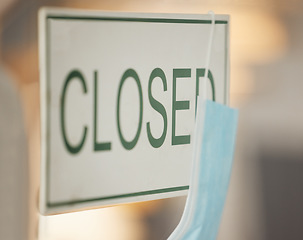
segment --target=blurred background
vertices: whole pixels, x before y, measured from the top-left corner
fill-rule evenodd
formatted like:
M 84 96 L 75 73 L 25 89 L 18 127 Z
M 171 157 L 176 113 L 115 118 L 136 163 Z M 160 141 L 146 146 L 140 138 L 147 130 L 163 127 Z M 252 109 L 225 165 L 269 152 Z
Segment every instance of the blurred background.
M 230 106 L 240 109 L 240 117 L 237 144 L 231 181 L 218 237 L 219 240 L 292 240 L 303 239 L 303 115 L 301 108 L 303 96 L 303 1 L 295 0 L 127 0 L 0 0 L 0 202 L 0 239 L 49 240 L 78 240 L 82 239 L 99 240 L 165 240 L 176 226 L 181 216 L 185 202 L 185 197 L 147 202 L 48 217 L 43 217 L 38 214 L 37 208 L 39 185 L 40 150 L 39 139 L 39 77 L 37 35 L 37 10 L 43 6 L 54 6 L 101 10 L 138 12 L 185 13 L 206 13 L 211 9 L 217 14 L 227 14 L 231 15 L 230 36 L 231 57 Z

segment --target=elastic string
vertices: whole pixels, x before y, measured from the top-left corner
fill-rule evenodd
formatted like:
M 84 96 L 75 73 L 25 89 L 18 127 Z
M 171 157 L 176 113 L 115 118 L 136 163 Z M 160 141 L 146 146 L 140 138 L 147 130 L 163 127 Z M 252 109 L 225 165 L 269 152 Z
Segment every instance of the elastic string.
M 215 15 L 213 11 L 209 11 L 208 14 L 211 15 L 211 26 L 209 38 L 208 48 L 207 50 L 206 61 L 203 85 L 203 98 L 206 99 L 207 99 L 207 83 L 209 67 L 210 59 L 212 50 L 213 40 L 215 24 Z

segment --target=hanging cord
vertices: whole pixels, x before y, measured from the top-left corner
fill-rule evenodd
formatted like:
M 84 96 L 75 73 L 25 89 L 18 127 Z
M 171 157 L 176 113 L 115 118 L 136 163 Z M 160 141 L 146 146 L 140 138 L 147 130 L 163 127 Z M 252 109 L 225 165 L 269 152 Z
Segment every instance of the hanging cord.
M 206 58 L 205 72 L 203 78 L 203 96 L 200 98 L 198 98 L 198 106 L 199 106 L 197 114 L 197 119 L 203 119 L 201 109 L 200 109 L 203 103 L 207 98 L 207 85 L 209 66 L 212 49 L 214 32 L 215 24 L 215 15 L 213 11 L 209 11 L 208 14 L 211 15 L 211 28 L 210 30 L 208 46 Z M 197 181 L 198 183 L 200 164 L 199 157 L 201 154 L 201 148 L 199 147 L 195 149 L 194 148 L 192 167 L 192 172 L 193 176 L 190 180 L 191 196 L 196 196 L 199 190 L 198 187 Z M 200 124 L 195 130 L 194 140 L 197 144 L 197 146 L 201 146 L 202 144 L 202 139 L 201 137 L 203 124 Z M 189 206 L 190 212 L 191 217 L 193 215 L 195 210 L 194 208 L 196 204 L 196 200 L 194 197 L 191 201 L 191 205 Z M 199 113 L 201 116 L 198 118 Z M 192 224 L 189 221 L 188 224 Z
M 202 140 L 201 136 L 203 129 L 204 124 L 197 124 L 196 122 L 193 138 L 194 136 L 194 142 L 195 146 L 200 146 L 193 149 L 192 165 L 190 182 L 190 186 L 183 214 L 180 221 L 178 225 L 171 235 L 169 236 L 168 240 L 183 240 L 183 238 L 190 225 L 192 224 L 191 220 L 192 221 L 195 210 L 196 201 L 195 197 L 198 191 L 198 182 L 200 165 L 199 158 L 201 154 L 201 148 Z M 203 77 L 203 96 L 199 97 L 198 104 L 199 107 L 197 111 L 196 121 L 203 121 L 203 116 L 204 112 L 201 107 L 207 95 L 207 82 L 211 52 L 213 40 L 214 31 L 215 23 L 215 16 L 214 12 L 210 11 L 208 13 L 211 17 L 211 28 L 206 58 L 205 72 Z
M 203 78 L 203 95 L 198 101 L 198 107 L 200 103 L 200 107 L 201 107 L 203 103 L 207 98 L 207 85 L 209 66 L 212 49 L 214 32 L 215 24 L 215 13 L 211 10 L 207 13 L 212 16 L 211 17 L 211 27 L 209 37 L 208 47 L 207 51 L 206 60 L 205 70 Z M 200 164 L 198 156 L 200 156 L 201 152 L 200 153 L 201 149 L 199 148 L 198 148 L 194 150 L 193 165 L 193 171 L 192 169 L 193 178 L 191 178 L 190 186 L 192 187 L 192 195 L 196 195 L 198 191 L 198 184 L 196 184 L 198 178 L 199 172 L 199 164 Z M 201 146 L 201 143 L 202 139 L 198 137 L 200 136 L 199 134 L 195 134 L 195 138 L 194 142 L 198 142 L 197 146 Z M 201 129 L 196 129 L 194 130 L 201 134 Z M 195 205 L 194 199 L 192 205 Z M 204 117 L 200 117 L 201 120 Z
M 196 196 L 198 191 L 198 186 L 197 181 L 198 183 L 200 164 L 199 157 L 201 153 L 201 148 L 194 149 L 192 167 L 192 173 L 193 175 L 190 180 L 190 189 L 191 193 L 187 196 L 189 197 L 188 215 L 193 216 L 195 210 L 196 200 L 193 196 Z M 203 112 L 201 112 L 201 107 L 203 103 L 207 98 L 207 85 L 209 66 L 212 49 L 214 32 L 215 24 L 215 15 L 213 11 L 209 11 L 208 14 L 211 15 L 211 28 L 210 32 L 207 52 L 206 59 L 205 71 L 203 79 L 203 97 L 198 99 L 198 107 L 200 104 L 200 108 L 198 109 L 197 116 L 202 115 L 198 118 L 200 119 L 204 118 L 202 116 Z M 201 146 L 203 140 L 199 137 L 202 133 L 202 128 L 203 124 L 199 124 L 201 125 L 196 125 L 194 137 L 195 138 L 194 142 L 196 142 L 197 146 Z M 180 239 L 183 237 L 185 229 L 191 224 L 191 217 L 190 217 L 184 225 Z
M 207 52 L 206 59 L 205 71 L 203 79 L 203 99 L 206 100 L 207 98 L 207 83 L 209 68 L 210 59 L 212 50 L 213 40 L 215 24 L 215 14 L 213 11 L 209 11 L 208 14 L 211 15 L 211 27 L 209 36 L 209 40 Z

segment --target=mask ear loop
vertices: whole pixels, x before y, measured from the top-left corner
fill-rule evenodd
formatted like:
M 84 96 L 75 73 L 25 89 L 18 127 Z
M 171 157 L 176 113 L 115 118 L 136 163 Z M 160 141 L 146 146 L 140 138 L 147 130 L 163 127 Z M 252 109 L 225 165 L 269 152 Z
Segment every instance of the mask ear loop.
M 190 180 L 190 188 L 189 193 L 191 190 L 190 197 L 189 215 L 192 217 L 195 211 L 196 199 L 192 196 L 197 196 L 199 184 L 198 185 L 200 170 L 200 160 L 202 139 L 201 137 L 203 124 L 198 125 L 197 122 L 195 126 L 194 142 L 194 146 L 200 146 L 193 149 L 193 153 L 192 168 L 191 174 L 193 175 Z M 205 71 L 203 79 L 203 96 L 198 98 L 198 103 L 197 116 L 196 121 L 200 120 L 204 121 L 203 112 L 201 110 L 203 103 L 207 98 L 207 86 L 209 66 L 212 49 L 214 32 L 215 24 L 215 14 L 213 11 L 209 11 L 208 14 L 211 15 L 211 27 L 209 37 L 208 47 L 207 51 L 206 60 Z M 186 224 L 191 225 L 191 221 Z
M 177 227 L 170 236 L 167 240 L 179 240 L 183 238 L 186 231 L 190 225 L 192 220 L 195 209 L 195 201 L 194 196 L 198 195 L 197 194 L 198 188 L 197 180 L 198 182 L 200 165 L 199 158 L 201 148 L 193 149 L 192 167 L 191 172 L 192 175 L 190 181 L 190 189 L 189 189 L 184 211 L 180 221 Z M 211 15 L 211 27 L 207 52 L 206 59 L 206 63 L 205 67 L 206 67 L 203 79 L 203 96 L 199 97 L 198 104 L 199 108 L 197 110 L 196 122 L 198 119 L 203 119 L 203 112 L 201 109 L 203 102 L 207 97 L 207 82 L 209 67 L 210 58 L 213 40 L 214 31 L 215 23 L 215 15 L 213 11 L 209 11 L 208 14 Z M 195 146 L 201 146 L 201 139 L 202 129 L 203 124 L 197 125 L 197 122 L 195 126 L 194 141 Z
M 205 70 L 203 80 L 203 99 L 206 100 L 207 98 L 207 82 L 208 78 L 209 66 L 211 56 L 213 41 L 214 32 L 215 24 L 215 14 L 213 11 L 209 11 L 208 14 L 211 15 L 211 27 L 209 37 L 208 47 L 207 52 L 206 59 Z
M 203 115 L 198 118 L 199 111 L 204 102 L 207 98 L 207 85 L 209 66 L 210 59 L 213 40 L 215 24 L 215 15 L 213 11 L 209 11 L 208 14 L 211 15 L 211 27 L 210 31 L 208 47 L 206 60 L 205 71 L 203 79 L 203 94 L 202 98 L 198 97 L 198 106 L 196 122 L 199 119 L 203 119 Z M 192 192 L 192 196 L 196 196 L 198 191 L 198 185 L 197 183 L 199 178 L 200 160 L 201 149 L 199 147 L 195 149 L 193 149 L 193 155 L 192 170 L 191 174 L 193 174 L 192 178 L 191 176 L 190 187 Z M 196 146 L 201 146 L 201 142 L 202 140 L 201 138 L 202 130 L 197 128 L 195 128 L 194 141 L 194 143 L 197 143 Z M 195 205 L 195 198 L 193 198 L 192 203 L 192 205 Z M 193 206 L 190 207 L 191 211 L 194 211 Z M 200 124 L 200 128 L 202 127 L 202 124 Z M 197 122 L 196 125 L 194 126 L 197 126 Z M 204 113 L 199 113 L 202 114 Z

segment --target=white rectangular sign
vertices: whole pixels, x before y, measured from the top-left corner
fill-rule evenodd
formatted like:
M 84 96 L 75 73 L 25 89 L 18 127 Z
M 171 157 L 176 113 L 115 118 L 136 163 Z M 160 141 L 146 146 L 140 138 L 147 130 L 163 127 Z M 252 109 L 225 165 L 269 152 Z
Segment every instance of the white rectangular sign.
M 207 84 L 203 85 L 207 51 L 212 18 L 208 15 L 151 14 L 96 12 L 92 11 L 77 11 L 54 9 L 43 9 L 40 13 L 40 43 L 42 152 L 42 162 L 40 207 L 42 214 L 49 214 L 123 203 L 157 199 L 185 195 L 188 188 L 192 150 L 193 132 L 197 96 L 204 92 L 203 86 L 207 86 L 207 97 L 224 104 L 228 102 L 229 80 L 229 23 L 228 16 L 216 15 L 213 42 Z

